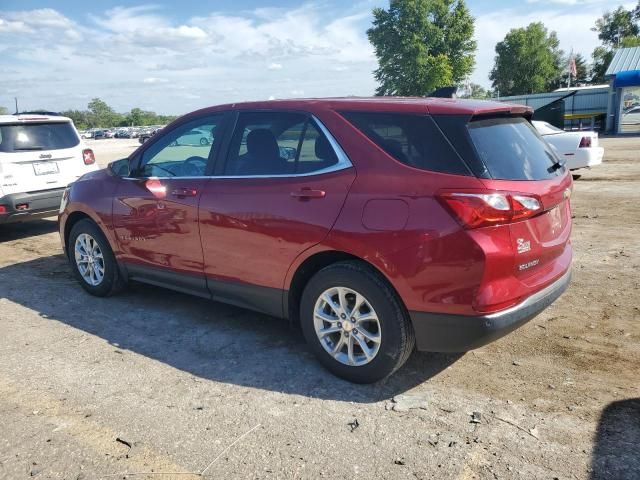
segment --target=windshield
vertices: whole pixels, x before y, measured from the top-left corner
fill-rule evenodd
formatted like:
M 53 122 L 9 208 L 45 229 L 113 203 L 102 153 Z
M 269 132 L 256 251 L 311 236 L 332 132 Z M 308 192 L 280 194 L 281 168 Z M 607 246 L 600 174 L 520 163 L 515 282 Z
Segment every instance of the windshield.
M 467 125 L 472 141 L 479 156 L 492 178 L 506 180 L 540 180 L 549 179 L 564 173 L 564 169 L 559 163 L 558 159 L 549 146 L 539 135 L 533 127 L 526 119 L 517 117 L 497 118 L 472 121 Z
M 70 122 L 52 122 L 50 123 L 36 123 L 5 125 L 0 125 L 0 152 L 9 152 L 39 150 L 51 150 L 71 148 L 77 146 L 80 141 L 75 130 Z

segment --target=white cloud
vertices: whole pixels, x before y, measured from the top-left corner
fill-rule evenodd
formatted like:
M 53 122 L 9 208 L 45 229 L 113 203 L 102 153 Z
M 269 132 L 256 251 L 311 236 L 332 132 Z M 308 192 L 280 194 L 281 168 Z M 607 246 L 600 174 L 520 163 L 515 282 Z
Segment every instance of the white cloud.
M 181 113 L 211 104 L 297 95 L 328 96 L 356 94 L 371 95 L 377 86 L 371 74 L 376 62 L 365 34 L 369 23 L 370 5 L 357 5 L 344 8 L 337 15 L 323 6 L 305 4 L 296 8 L 261 8 L 232 15 L 204 11 L 197 17 L 178 22 L 169 18 L 159 6 L 116 7 L 99 14 L 87 16 L 90 22 L 77 22 L 52 9 L 26 10 L 19 12 L 0 12 L 0 44 L 20 44 L 20 48 L 6 50 L 0 58 L 0 69 L 10 66 L 13 73 L 4 74 L 2 79 L 7 88 L 0 90 L 0 105 L 10 104 L 13 99 L 6 92 L 13 89 L 25 108 L 86 108 L 86 98 L 99 96 L 120 112 L 138 106 L 164 113 Z M 270 76 L 261 75 L 260 67 L 265 60 Z M 66 81 L 53 84 L 49 79 L 55 74 Z
M 147 77 L 143 79 L 143 83 L 148 84 L 153 84 L 166 83 L 169 81 L 168 80 L 164 78 L 152 77 Z

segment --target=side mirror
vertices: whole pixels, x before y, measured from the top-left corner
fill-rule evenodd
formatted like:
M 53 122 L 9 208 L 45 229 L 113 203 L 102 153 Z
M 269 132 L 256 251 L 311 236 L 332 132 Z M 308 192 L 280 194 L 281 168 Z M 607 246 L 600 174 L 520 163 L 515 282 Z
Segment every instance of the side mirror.
M 130 175 L 129 159 L 125 158 L 109 163 L 108 166 L 109 171 L 114 175 L 120 177 L 126 177 Z

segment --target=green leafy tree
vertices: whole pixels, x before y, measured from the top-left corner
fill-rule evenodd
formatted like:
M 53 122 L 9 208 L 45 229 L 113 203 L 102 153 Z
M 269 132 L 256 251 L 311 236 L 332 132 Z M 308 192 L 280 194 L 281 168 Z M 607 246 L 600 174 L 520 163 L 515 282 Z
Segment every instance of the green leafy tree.
M 117 113 L 104 101 L 98 98 L 93 98 L 88 105 L 89 115 L 88 120 L 92 127 L 110 127 L 119 124 L 121 120 L 121 115 Z
M 555 32 L 549 32 L 541 22 L 529 24 L 526 28 L 512 29 L 495 48 L 496 52 L 495 63 L 490 75 L 494 88 L 502 96 L 537 93 L 559 86 L 563 67 L 563 53 L 559 46 L 559 41 Z
M 377 8 L 373 10 L 373 25 L 367 32 L 368 37 L 373 46 L 380 66 L 373 72 L 380 85 L 376 91 L 377 95 L 423 96 L 440 87 L 457 84 L 470 74 L 473 69 L 476 43 L 473 39 L 474 29 L 474 22 L 464 0 L 391 0 L 389 9 Z
M 603 44 L 595 48 L 592 54 L 593 62 L 591 83 L 606 83 L 605 73 L 614 55 L 615 49 L 619 47 L 631 47 L 640 46 L 640 0 L 635 8 L 628 10 L 621 6 L 614 10 L 606 12 L 597 20 L 595 25 L 592 30 L 598 32 L 598 37 Z
M 582 54 L 573 55 L 576 66 L 576 76 L 571 75 L 571 86 L 577 86 L 580 84 L 588 84 L 591 79 L 591 67 Z M 569 79 L 569 74 L 570 56 L 568 56 L 563 59 L 562 69 L 563 67 L 562 80 L 562 86 L 567 86 Z
M 61 112 L 61 114 L 72 119 L 73 122 L 76 127 L 81 130 L 84 130 L 90 127 L 89 112 L 85 111 L 75 110 L 68 110 Z
M 5 115 L 9 114 L 9 110 L 6 107 L 0 106 L 0 115 Z

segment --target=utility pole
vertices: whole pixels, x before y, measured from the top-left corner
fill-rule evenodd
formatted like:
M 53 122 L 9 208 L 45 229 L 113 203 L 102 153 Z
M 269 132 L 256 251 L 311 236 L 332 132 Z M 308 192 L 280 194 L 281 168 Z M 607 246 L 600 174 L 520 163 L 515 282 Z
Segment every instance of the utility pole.
M 18 106 L 18 101 L 17 97 L 14 97 L 15 103 L 15 114 L 18 114 L 19 113 Z

